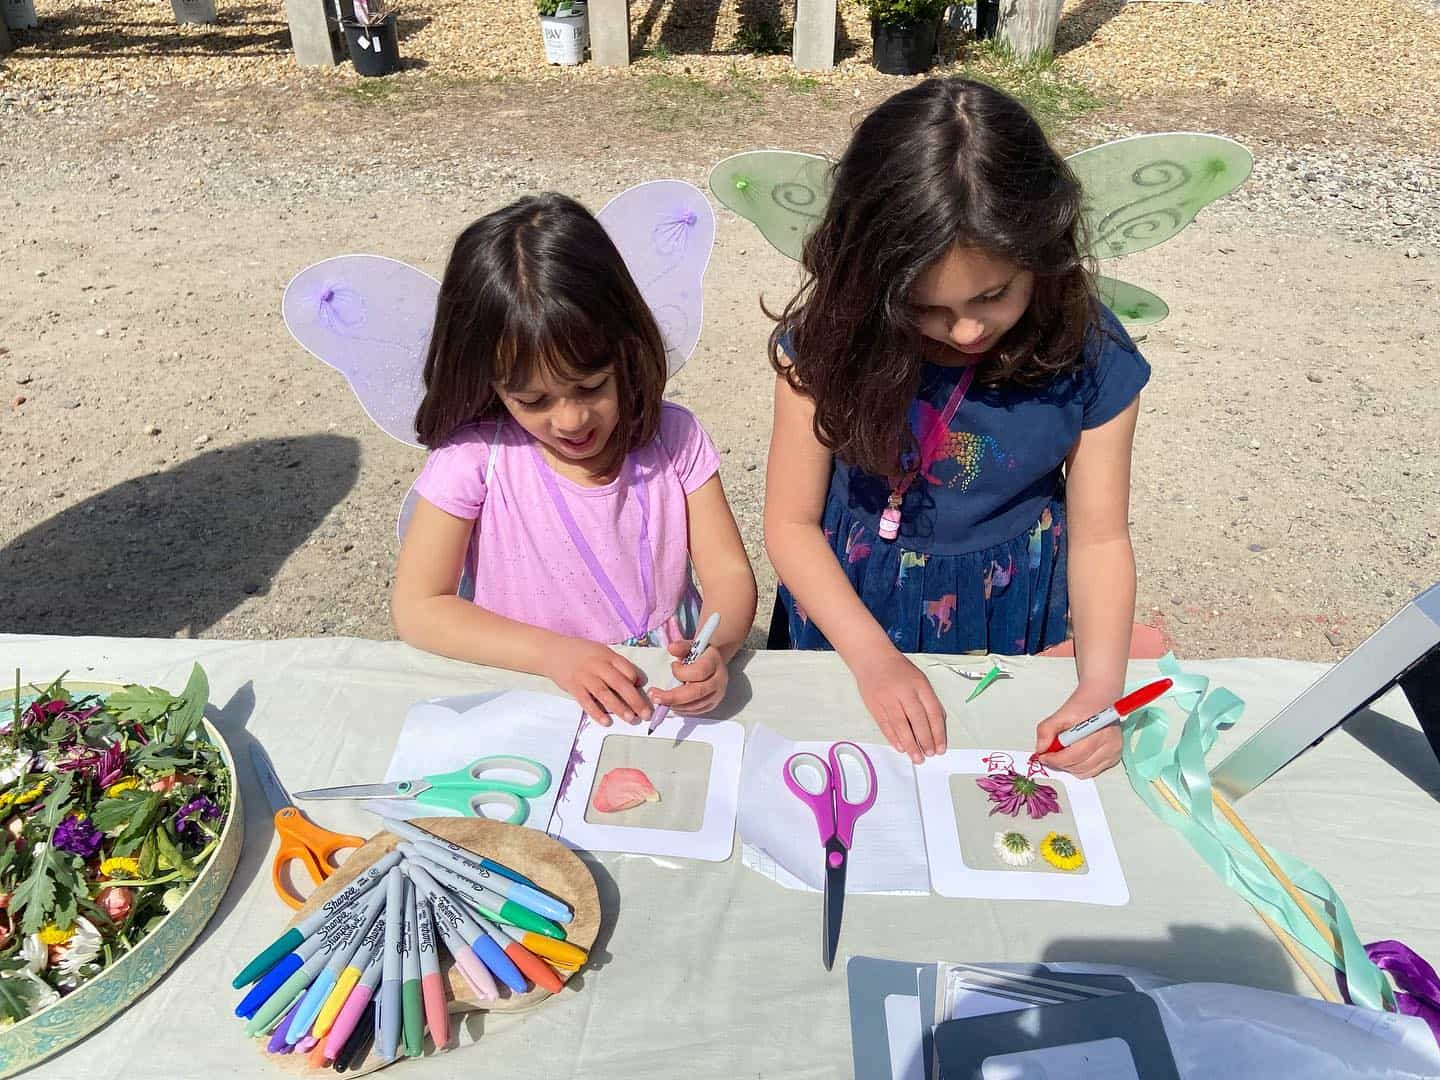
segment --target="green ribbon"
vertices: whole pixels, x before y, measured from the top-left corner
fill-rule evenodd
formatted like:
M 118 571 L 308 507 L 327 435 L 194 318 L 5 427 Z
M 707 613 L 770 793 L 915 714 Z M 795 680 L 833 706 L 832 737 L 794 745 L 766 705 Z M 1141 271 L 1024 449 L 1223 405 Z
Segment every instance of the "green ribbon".
M 1211 688 L 1208 677 L 1183 672 L 1172 654 L 1159 661 L 1159 669 L 1175 683 L 1167 696 L 1187 714 L 1177 743 L 1166 748 L 1170 720 L 1157 702 L 1129 718 L 1124 727 L 1123 762 L 1134 792 L 1159 818 L 1180 833 L 1226 885 L 1289 932 L 1306 949 L 1327 964 L 1342 970 L 1352 1003 L 1377 1010 L 1395 1011 L 1393 991 L 1386 977 L 1367 956 L 1342 901 L 1327 880 L 1304 862 L 1266 845 L 1267 852 L 1296 886 L 1319 901 L 1311 906 L 1329 921 L 1343 952 L 1339 958 L 1241 835 L 1215 812 L 1206 757 L 1220 731 L 1236 722 L 1245 708 L 1242 699 L 1224 687 Z M 1152 784 L 1161 779 L 1187 812 L 1176 812 Z

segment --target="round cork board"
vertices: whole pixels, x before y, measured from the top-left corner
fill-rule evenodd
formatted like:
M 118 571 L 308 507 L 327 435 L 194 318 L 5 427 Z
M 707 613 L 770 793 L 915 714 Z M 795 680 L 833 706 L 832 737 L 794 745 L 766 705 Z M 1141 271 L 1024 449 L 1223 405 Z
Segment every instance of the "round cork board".
M 573 910 L 573 921 L 564 927 L 567 940 L 587 950 L 592 949 L 602 923 L 598 890 L 589 869 L 569 848 L 539 831 L 481 818 L 444 817 L 416 819 L 413 823 L 445 839 L 502 864 L 532 880 L 539 888 L 565 902 Z M 444 951 L 441 969 L 448 983 L 449 1012 L 453 1015 L 474 1011 L 517 1012 L 532 1008 L 552 995 L 537 986 L 522 995 L 511 994 L 502 984 L 498 1000 L 488 1001 L 475 998 L 452 960 Z M 381 831 L 356 850 L 334 874 L 318 887 L 286 926 L 295 924 L 399 844 L 396 835 Z M 336 1075 L 328 1065 L 323 1069 L 310 1067 L 301 1053 L 266 1055 L 269 1061 L 297 1075 Z M 372 1054 L 362 1065 L 347 1071 L 346 1075 L 360 1076 L 387 1065 Z M 557 974 L 567 982 L 571 973 L 557 969 Z M 257 1040 L 262 1052 L 269 1036 Z

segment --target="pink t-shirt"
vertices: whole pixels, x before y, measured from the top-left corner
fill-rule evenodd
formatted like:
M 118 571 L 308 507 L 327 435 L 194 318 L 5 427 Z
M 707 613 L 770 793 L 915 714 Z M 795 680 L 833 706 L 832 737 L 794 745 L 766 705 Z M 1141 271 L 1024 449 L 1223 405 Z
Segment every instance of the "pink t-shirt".
M 666 630 L 691 591 L 686 498 L 719 470 L 716 447 L 692 413 L 677 404 L 663 404 L 658 438 L 633 452 L 616 480 L 601 487 L 584 486 L 556 473 L 531 451 L 535 441 L 509 418 L 484 421 L 461 429 L 430 455 L 415 485 L 416 493 L 448 514 L 477 521 L 473 601 L 491 612 L 567 635 L 615 645 L 633 636 L 578 553 L 539 470 L 547 471 L 595 556 L 633 616 L 662 642 L 674 635 Z M 648 545 L 653 563 L 654 603 L 646 608 L 641 555 L 642 517 L 638 492 L 628 490 L 632 476 L 648 498 Z

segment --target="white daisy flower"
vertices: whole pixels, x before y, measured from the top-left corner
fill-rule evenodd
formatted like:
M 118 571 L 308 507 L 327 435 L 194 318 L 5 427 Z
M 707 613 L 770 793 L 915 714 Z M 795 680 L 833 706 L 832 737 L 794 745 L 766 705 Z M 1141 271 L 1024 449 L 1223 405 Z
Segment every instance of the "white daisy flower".
M 999 860 L 1009 866 L 1016 867 L 1028 865 L 1035 860 L 1036 854 L 1033 844 L 1023 833 L 1012 831 L 996 832 L 994 836 L 994 850 Z

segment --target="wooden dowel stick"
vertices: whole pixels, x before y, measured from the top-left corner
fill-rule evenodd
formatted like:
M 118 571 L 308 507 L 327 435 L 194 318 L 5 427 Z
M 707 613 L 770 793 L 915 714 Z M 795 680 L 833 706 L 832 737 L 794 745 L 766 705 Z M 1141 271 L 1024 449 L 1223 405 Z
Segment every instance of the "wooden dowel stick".
M 1338 960 L 1343 961 L 1343 953 L 1340 943 L 1328 924 L 1321 918 L 1312 905 L 1277 864 L 1223 796 L 1212 788 L 1212 801 L 1231 826 L 1242 836 L 1312 925 L 1330 947 Z
M 1304 950 L 1285 930 L 1256 905 L 1252 903 L 1252 908 L 1293 961 L 1324 1000 L 1333 1003 L 1343 1003 L 1343 1000 L 1335 990 L 1315 969 Z M 1155 788 L 1173 809 L 1183 814 L 1187 813 L 1178 799 L 1164 782 L 1158 778 L 1151 782 Z

